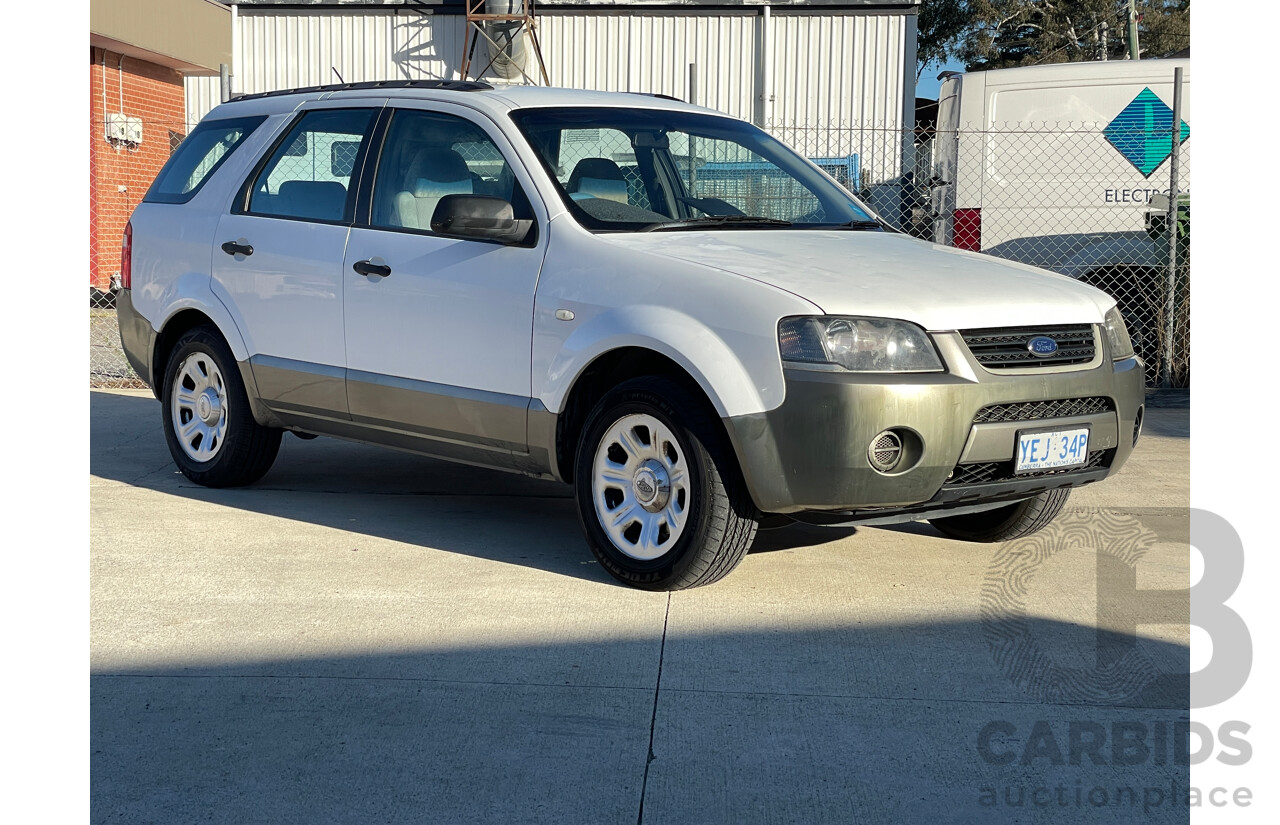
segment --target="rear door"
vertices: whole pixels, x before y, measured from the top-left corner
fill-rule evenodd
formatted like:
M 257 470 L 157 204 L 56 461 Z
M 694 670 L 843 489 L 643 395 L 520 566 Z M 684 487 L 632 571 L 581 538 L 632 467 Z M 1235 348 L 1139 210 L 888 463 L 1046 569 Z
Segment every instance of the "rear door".
M 345 360 L 343 328 L 343 260 L 354 212 L 355 186 L 373 126 L 384 101 L 344 101 L 340 103 L 317 103 L 302 111 L 247 179 L 229 214 L 220 219 L 213 251 L 213 286 L 231 309 L 244 336 L 259 393 L 268 406 L 279 411 L 348 418 L 344 380 Z

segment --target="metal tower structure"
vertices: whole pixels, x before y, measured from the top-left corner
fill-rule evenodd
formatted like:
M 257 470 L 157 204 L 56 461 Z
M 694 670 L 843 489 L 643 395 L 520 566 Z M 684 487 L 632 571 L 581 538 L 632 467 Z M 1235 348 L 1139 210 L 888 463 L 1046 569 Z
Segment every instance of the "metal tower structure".
M 534 14 L 534 0 L 465 0 L 467 13 L 463 44 L 463 59 L 460 72 L 460 80 L 480 79 L 492 66 L 507 79 L 515 79 L 517 73 L 529 83 L 537 85 L 538 81 L 523 66 L 525 47 L 522 33 L 526 33 L 540 73 L 542 85 L 551 85 L 541 51 Z M 474 52 L 481 37 L 487 42 L 490 56 L 489 61 L 472 77 Z

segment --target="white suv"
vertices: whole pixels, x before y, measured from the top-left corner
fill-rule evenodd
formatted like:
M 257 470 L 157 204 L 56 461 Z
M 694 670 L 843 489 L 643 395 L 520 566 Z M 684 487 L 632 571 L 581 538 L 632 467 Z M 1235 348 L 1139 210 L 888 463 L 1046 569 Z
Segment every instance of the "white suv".
M 1072 487 L 1107 478 L 1129 457 L 1142 427 L 1143 373 L 1111 297 L 1067 277 L 911 239 L 888 228 L 823 172 L 761 130 L 713 111 L 657 97 L 434 80 L 345 85 L 243 97 L 218 107 L 184 140 L 133 215 L 125 239 L 118 307 L 123 342 L 133 368 L 157 390 L 171 454 L 184 475 L 207 486 L 248 485 L 268 472 L 284 431 L 351 439 L 574 484 L 586 540 L 609 573 L 637 588 L 678 589 L 716 582 L 743 559 L 761 522 L 840 524 L 928 519 L 947 536 L 980 541 L 1006 540 L 1041 529 L 1060 511 Z

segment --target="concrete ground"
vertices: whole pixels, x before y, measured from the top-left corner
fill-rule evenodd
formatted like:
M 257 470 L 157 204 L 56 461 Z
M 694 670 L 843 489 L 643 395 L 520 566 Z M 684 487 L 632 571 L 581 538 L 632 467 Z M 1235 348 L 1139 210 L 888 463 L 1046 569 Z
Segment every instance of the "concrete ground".
M 585 546 L 567 487 L 326 439 L 303 441 L 287 435 L 274 469 L 251 489 L 204 490 L 178 474 L 163 443 L 159 404 L 146 391 L 91 392 L 92 820 L 131 823 L 899 823 L 1186 821 L 1187 768 L 1168 758 L 1176 724 L 1187 719 L 1187 615 L 1141 615 L 1138 591 L 1188 587 L 1189 411 L 1153 409 L 1139 450 L 1117 478 L 1076 492 L 1062 523 L 1031 544 L 979 545 L 946 540 L 928 525 L 832 530 L 794 526 L 762 533 L 752 554 L 720 584 L 670 595 L 624 589 L 602 572 Z

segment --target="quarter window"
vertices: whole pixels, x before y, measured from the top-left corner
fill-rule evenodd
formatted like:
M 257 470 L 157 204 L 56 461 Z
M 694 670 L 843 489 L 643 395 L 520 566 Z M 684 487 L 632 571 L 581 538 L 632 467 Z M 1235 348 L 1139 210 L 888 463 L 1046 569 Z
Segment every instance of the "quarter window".
M 166 203 L 187 203 L 219 167 L 266 118 L 259 116 L 202 122 L 179 144 L 145 196 L 144 201 Z
M 314 110 L 304 115 L 276 148 L 258 175 L 249 195 L 247 211 L 252 214 L 336 222 L 350 221 L 353 209 L 352 181 L 360 148 L 372 124 L 374 110 L 367 109 Z

